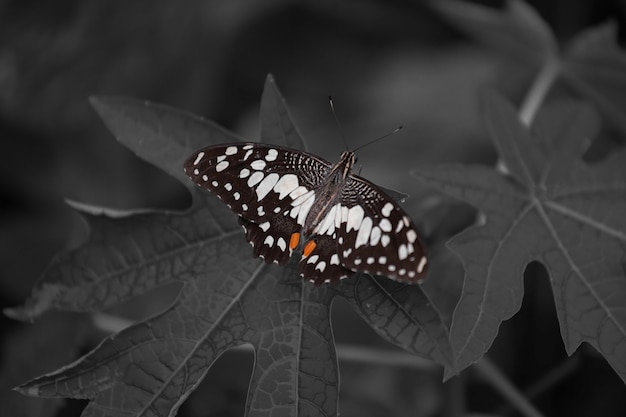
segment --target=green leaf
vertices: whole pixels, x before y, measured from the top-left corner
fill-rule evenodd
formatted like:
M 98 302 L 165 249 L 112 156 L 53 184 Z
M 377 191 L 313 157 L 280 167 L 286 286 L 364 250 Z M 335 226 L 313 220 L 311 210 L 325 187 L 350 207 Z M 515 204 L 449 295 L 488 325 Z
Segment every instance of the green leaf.
M 576 37 L 565 53 L 563 65 L 563 76 L 568 85 L 584 97 L 590 100 L 609 121 L 623 133 L 626 133 L 626 55 L 617 43 L 616 24 L 610 22 L 587 30 Z
M 365 320 L 390 342 L 453 369 L 452 355 L 445 324 L 419 286 L 407 287 L 387 279 L 358 275 L 335 286 L 314 287 L 302 280 L 296 270 L 297 258 L 283 268 L 254 258 L 234 215 L 217 198 L 193 185 L 182 173 L 182 162 L 195 148 L 238 139 L 210 122 L 166 107 L 124 99 L 94 99 L 95 107 L 118 139 L 142 157 L 189 185 L 193 198 L 192 207 L 184 212 L 123 212 L 77 205 L 90 227 L 90 239 L 81 247 L 55 259 L 24 309 L 13 309 L 14 317 L 31 318 L 51 309 L 93 311 L 114 304 L 174 280 L 185 284 L 173 305 L 159 314 L 105 339 L 98 347 L 73 364 L 19 386 L 21 393 L 43 397 L 90 398 L 83 416 L 115 416 L 172 415 L 203 378 L 211 365 L 225 350 L 242 345 L 252 345 L 256 356 L 246 408 L 248 416 L 264 415 L 270 411 L 285 415 L 337 415 L 338 378 L 337 361 L 330 323 L 330 307 L 335 296 L 345 297 Z M 261 105 L 263 139 L 301 147 L 302 142 L 272 78 L 268 76 Z
M 507 0 L 502 10 L 464 1 L 454 0 L 437 0 L 430 2 L 430 5 L 455 26 L 498 51 L 502 54 L 525 63 L 525 65 L 542 63 L 547 57 L 554 56 L 558 49 L 556 41 L 550 29 L 533 8 L 523 1 L 515 0 Z
M 499 325 L 519 310 L 523 294 L 522 278 L 525 267 L 532 261 L 541 261 L 549 271 L 562 335 L 568 354 L 572 354 L 582 341 L 590 343 L 603 355 L 622 379 L 626 380 L 626 281 L 624 266 L 626 259 L 626 183 L 626 155 L 623 151 L 596 165 L 586 165 L 581 158 L 582 146 L 597 126 L 596 119 L 590 115 L 588 108 L 569 105 L 552 107 L 536 126 L 538 134 L 534 137 L 521 124 L 513 107 L 499 96 L 489 95 L 486 99 L 487 121 L 492 137 L 509 173 L 503 174 L 491 168 L 476 166 L 460 166 L 425 168 L 416 171 L 415 176 L 428 185 L 436 187 L 479 208 L 487 216 L 484 224 L 470 228 L 453 239 L 448 246 L 462 258 L 466 272 L 462 296 L 455 311 L 451 332 L 451 338 L 459 370 L 478 360 L 488 350 L 497 334 Z M 550 137 L 560 133 L 571 135 L 567 137 Z M 565 122 L 570 126 L 566 130 L 561 127 Z
M 500 55 L 509 57 L 518 61 L 519 65 L 529 69 L 547 66 L 558 68 L 558 78 L 578 94 L 593 103 L 598 111 L 614 126 L 626 134 L 626 55 L 617 43 L 616 24 L 608 22 L 589 29 L 576 36 L 562 53 L 552 31 L 536 12 L 527 3 L 517 0 L 508 0 L 502 10 L 456 0 L 431 1 L 432 7 L 439 12 L 455 26 L 497 51 Z

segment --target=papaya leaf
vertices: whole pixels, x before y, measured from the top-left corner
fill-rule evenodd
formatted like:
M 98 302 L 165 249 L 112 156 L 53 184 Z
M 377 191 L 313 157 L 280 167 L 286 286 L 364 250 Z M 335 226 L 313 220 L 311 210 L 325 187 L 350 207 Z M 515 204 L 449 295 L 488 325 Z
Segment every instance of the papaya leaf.
M 616 25 L 612 22 L 608 22 L 589 29 L 578 35 L 571 43 L 565 52 L 563 66 L 563 77 L 569 86 L 581 95 L 591 101 L 602 114 L 617 128 L 626 135 L 626 55 L 617 43 Z
M 187 185 L 193 197 L 192 207 L 183 212 L 149 211 L 123 212 L 74 204 L 81 212 L 92 231 L 89 240 L 82 246 L 55 259 L 24 307 L 9 311 L 14 317 L 31 318 L 51 309 L 94 311 L 127 299 L 170 281 L 184 283 L 176 301 L 166 310 L 105 339 L 95 349 L 72 364 L 17 387 L 24 394 L 50 398 L 65 397 L 90 399 L 83 416 L 173 416 L 222 353 L 235 346 L 252 345 L 256 356 L 246 406 L 246 415 L 337 415 L 338 369 L 329 313 L 334 297 L 345 297 L 358 313 L 388 341 L 453 369 L 452 355 L 446 325 L 419 286 L 408 286 L 367 275 L 357 275 L 334 286 L 315 287 L 302 281 L 296 270 L 297 258 L 283 267 L 254 258 L 234 215 L 215 197 L 195 186 L 183 175 L 182 161 L 199 147 L 239 139 L 214 124 L 167 107 L 125 99 L 94 99 L 94 106 L 120 142 Z M 267 80 L 261 103 L 261 138 L 297 147 L 304 146 L 271 75 Z
M 615 22 L 606 22 L 581 32 L 564 48 L 560 47 L 551 29 L 529 5 L 519 0 L 507 0 L 502 9 L 496 9 L 486 6 L 455 0 L 431 1 L 432 7 L 454 25 L 482 43 L 489 46 L 500 54 L 517 60 L 519 65 L 531 70 L 545 66 L 556 68 L 554 80 L 559 79 L 577 94 L 593 103 L 597 111 L 622 133 L 626 132 L 626 55 L 617 42 L 617 30 Z
M 525 2 L 518 0 L 507 0 L 502 9 L 498 9 L 465 1 L 453 0 L 437 0 L 429 2 L 431 6 L 454 25 L 478 40 L 496 50 L 503 55 L 518 60 L 526 65 L 536 66 L 557 53 L 558 49 L 557 43 L 550 28 L 535 10 Z
M 485 97 L 488 129 L 509 172 L 505 175 L 492 168 L 480 166 L 446 166 L 416 170 L 414 174 L 420 181 L 474 205 L 486 215 L 486 221 L 463 232 L 449 241 L 449 246 L 462 260 L 466 271 L 463 292 L 455 311 L 451 331 L 451 340 L 460 370 L 481 358 L 496 337 L 500 323 L 514 315 L 520 308 L 523 295 L 522 273 L 530 261 L 542 262 L 549 272 L 562 336 L 568 354 L 572 354 L 582 342 L 588 342 L 599 351 L 622 379 L 626 381 L 626 280 L 625 272 L 626 244 L 626 153 L 622 150 L 601 163 L 588 165 L 583 162 L 581 153 L 598 123 L 585 107 L 567 106 L 552 108 L 535 127 L 538 135 L 533 135 L 521 124 L 513 107 L 502 98 L 493 94 Z M 551 135 L 567 133 L 570 137 L 551 137 Z

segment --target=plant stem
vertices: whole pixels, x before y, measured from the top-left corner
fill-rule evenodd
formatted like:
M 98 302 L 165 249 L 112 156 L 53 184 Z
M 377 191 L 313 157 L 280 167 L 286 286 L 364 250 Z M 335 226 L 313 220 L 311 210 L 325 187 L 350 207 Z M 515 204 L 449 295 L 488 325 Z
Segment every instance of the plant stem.
M 433 362 L 403 351 L 397 350 L 374 348 L 355 345 L 341 344 L 337 344 L 336 349 L 337 355 L 340 361 L 361 363 L 377 365 L 395 366 L 405 368 L 411 368 L 423 370 L 435 370 L 439 367 Z
M 547 59 L 535 78 L 533 83 L 527 93 L 520 107 L 519 114 L 521 121 L 525 126 L 529 127 L 534 119 L 544 100 L 560 71 L 560 62 L 558 57 L 554 56 Z
M 473 368 L 480 376 L 513 405 L 520 414 L 527 417 L 541 417 L 543 416 L 528 400 L 490 360 L 485 355 L 484 357 L 476 363 Z

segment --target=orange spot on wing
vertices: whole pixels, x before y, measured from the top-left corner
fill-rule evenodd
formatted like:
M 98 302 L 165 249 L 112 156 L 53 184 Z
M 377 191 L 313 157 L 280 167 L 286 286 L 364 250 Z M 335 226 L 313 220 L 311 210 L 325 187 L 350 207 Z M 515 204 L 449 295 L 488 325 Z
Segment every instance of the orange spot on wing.
M 298 245 L 300 238 L 300 233 L 296 232 L 293 232 L 290 238 L 289 247 L 291 250 L 295 249 Z
M 312 252 L 315 249 L 316 245 L 315 241 L 311 240 L 307 242 L 304 248 L 303 253 L 304 257 L 308 257 Z

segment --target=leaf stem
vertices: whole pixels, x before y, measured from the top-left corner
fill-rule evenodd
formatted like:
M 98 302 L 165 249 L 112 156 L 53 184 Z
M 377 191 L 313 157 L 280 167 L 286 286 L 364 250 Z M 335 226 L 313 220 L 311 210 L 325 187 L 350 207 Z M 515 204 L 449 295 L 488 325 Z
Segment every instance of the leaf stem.
M 528 417 L 544 417 L 528 400 L 492 362 L 484 355 L 482 359 L 475 363 L 473 369 L 488 383 L 514 406 L 521 415 Z
M 531 125 L 539 109 L 560 71 L 561 64 L 559 58 L 555 56 L 551 56 L 546 59 L 545 63 L 541 68 L 539 72 L 536 76 L 520 107 L 519 114 L 522 123 L 527 127 Z
M 411 368 L 423 370 L 435 370 L 439 368 L 436 363 L 419 357 L 410 353 L 398 350 L 375 348 L 356 345 L 344 344 L 337 344 L 336 349 L 337 355 L 340 361 L 361 363 L 379 365 L 393 366 L 405 368 Z

